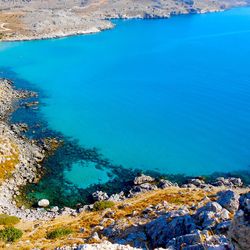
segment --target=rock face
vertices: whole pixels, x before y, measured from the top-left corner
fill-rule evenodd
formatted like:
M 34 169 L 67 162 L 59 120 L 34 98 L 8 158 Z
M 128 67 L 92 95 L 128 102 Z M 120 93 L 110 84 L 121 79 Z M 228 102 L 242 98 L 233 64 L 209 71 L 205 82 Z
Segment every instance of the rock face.
M 152 247 L 166 247 L 167 242 L 173 238 L 192 233 L 196 228 L 196 226 L 193 219 L 188 213 L 188 211 L 184 210 L 180 210 L 178 211 L 170 212 L 163 216 L 162 216 L 151 222 L 146 226 L 146 233 L 150 240 Z
M 226 190 L 228 191 L 222 191 L 218 193 L 218 197 L 217 201 L 221 206 L 225 208 L 229 211 L 231 212 L 235 212 L 238 209 L 239 205 L 239 200 L 240 196 L 235 192 L 231 190 Z
M 233 220 L 229 229 L 229 236 L 236 250 L 249 250 L 250 244 L 250 196 L 250 192 L 246 193 L 248 194 L 242 196 L 240 199 L 240 205 L 239 209 L 235 215 Z

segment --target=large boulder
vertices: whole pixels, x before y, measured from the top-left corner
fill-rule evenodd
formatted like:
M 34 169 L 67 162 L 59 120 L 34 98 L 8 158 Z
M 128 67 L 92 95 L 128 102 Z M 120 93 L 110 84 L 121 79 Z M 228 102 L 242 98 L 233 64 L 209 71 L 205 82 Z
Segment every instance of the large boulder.
M 217 194 L 218 199 L 217 200 L 218 203 L 223 207 L 229 211 L 233 213 L 234 212 L 238 209 L 239 205 L 239 200 L 240 196 L 235 192 L 231 190 L 225 190 L 227 191 L 222 191 Z
M 170 212 L 152 221 L 146 225 L 146 233 L 150 241 L 152 248 L 161 247 L 166 247 L 166 246 L 171 239 L 178 237 L 183 235 L 192 233 L 196 228 L 193 218 L 189 215 L 187 211 L 185 211 L 179 210 L 181 211 L 176 211 Z
M 219 203 L 215 202 L 208 202 L 207 204 L 199 208 L 194 215 L 195 222 L 199 225 L 201 229 L 212 229 L 220 222 L 231 219 L 230 218 L 229 214 L 229 211 L 222 207 Z
M 239 211 L 237 211 L 231 224 L 229 230 L 229 234 L 228 234 L 236 250 L 249 250 L 250 242 L 250 192 L 248 192 L 248 193 L 240 197 L 240 204 Z
M 108 194 L 102 191 L 97 191 L 93 193 L 92 192 L 92 196 L 95 201 L 99 201 L 108 200 L 109 198 Z
M 126 199 L 126 197 L 123 191 L 122 192 L 114 194 L 113 194 L 107 199 L 110 201 L 117 202 L 122 201 Z
M 231 178 L 218 177 L 215 182 L 212 183 L 213 186 L 222 186 L 231 188 L 234 187 L 242 187 L 243 185 L 243 183 L 241 179 L 240 178 L 230 177 Z
M 150 176 L 147 176 L 143 174 L 139 176 L 134 179 L 134 183 L 135 185 L 139 185 L 150 182 L 153 182 L 155 179 Z
M 133 232 L 132 232 L 125 236 L 126 237 L 119 238 L 115 240 L 115 243 L 118 243 L 124 245 L 131 245 L 139 250 L 140 249 L 147 249 L 146 242 L 147 242 L 147 238 L 144 232 L 135 230 L 137 231 Z
M 206 205 L 200 208 L 196 211 L 196 214 L 198 214 L 204 211 L 211 211 L 216 213 L 221 212 L 223 208 L 222 207 L 219 203 L 215 202 L 208 202 Z
M 128 198 L 129 197 L 133 197 L 141 193 L 145 193 L 153 190 L 157 190 L 158 189 L 156 185 L 149 183 L 142 183 L 144 184 L 137 185 L 132 188 L 129 192 Z
M 171 181 L 163 179 L 160 179 L 158 185 L 159 188 L 164 189 L 170 187 L 178 187 L 178 184 L 176 183 L 172 183 Z
M 196 186 L 197 187 L 199 187 L 203 184 L 205 184 L 205 181 L 201 179 L 196 178 L 194 179 L 190 179 L 188 180 L 188 184 L 192 184 Z
M 194 248 L 194 246 L 198 247 L 199 245 L 200 244 L 201 244 L 203 240 L 202 238 L 203 238 L 199 231 L 198 232 L 190 234 L 183 235 L 172 239 L 172 240 L 169 241 L 166 247 L 168 248 L 166 249 L 182 249 L 186 247 L 191 246 Z M 203 248 L 200 248 L 201 249 L 203 250 Z
M 45 199 L 42 199 L 38 201 L 38 206 L 41 207 L 48 207 L 50 204 L 49 200 Z

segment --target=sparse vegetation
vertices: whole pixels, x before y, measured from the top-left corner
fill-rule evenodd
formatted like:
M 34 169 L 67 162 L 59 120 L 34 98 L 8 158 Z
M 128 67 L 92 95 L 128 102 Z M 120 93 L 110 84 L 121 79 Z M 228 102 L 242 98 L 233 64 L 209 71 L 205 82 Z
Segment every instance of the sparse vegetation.
M 17 146 L 7 139 L 6 138 L 4 139 L 0 138 L 0 146 L 1 144 L 0 151 L 0 160 L 1 158 L 0 165 L 0 180 L 3 179 L 9 178 L 12 172 L 15 168 L 15 167 L 19 162 L 19 153 Z
M 110 201 L 99 201 L 94 203 L 94 208 L 93 206 L 94 211 L 97 211 L 104 210 L 104 209 L 113 207 L 115 204 L 114 202 Z
M 9 225 L 14 225 L 20 222 L 20 219 L 15 216 L 11 216 L 3 214 L 0 214 L 0 225 L 11 226 Z
M 21 238 L 23 234 L 22 231 L 16 228 L 12 227 L 7 227 L 9 228 L 6 228 L 2 230 L 0 230 L 0 239 L 6 242 L 14 242 L 20 238 Z
M 71 234 L 73 231 L 71 229 L 67 228 L 58 228 L 53 230 L 49 232 L 48 231 L 46 238 L 49 239 L 53 239 L 60 238 L 67 235 Z

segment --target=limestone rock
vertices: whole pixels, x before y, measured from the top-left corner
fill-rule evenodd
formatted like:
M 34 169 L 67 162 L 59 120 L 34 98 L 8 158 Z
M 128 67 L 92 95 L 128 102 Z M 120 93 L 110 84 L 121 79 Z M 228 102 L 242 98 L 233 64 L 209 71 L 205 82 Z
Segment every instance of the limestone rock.
M 162 189 L 163 189 L 170 187 L 174 187 L 172 186 L 178 187 L 178 184 L 177 183 L 173 183 L 168 180 L 162 179 L 161 178 L 158 184 L 158 187 Z
M 129 192 L 129 196 L 128 194 L 129 197 L 135 197 L 133 196 L 137 195 L 141 193 L 144 193 L 149 191 L 156 190 L 158 189 L 156 185 L 148 183 L 144 183 L 133 187 Z
M 172 217 L 174 214 L 170 212 L 165 215 L 161 216 L 158 218 L 152 221 L 146 225 L 146 234 L 147 234 L 151 244 L 153 248 L 158 247 L 165 247 L 168 241 L 176 237 L 183 235 L 192 233 L 192 231 L 196 229 L 196 226 L 192 217 L 188 214 Z M 181 215 L 183 211 L 180 211 Z
M 109 199 L 109 198 L 108 194 L 102 191 L 97 191 L 93 193 L 92 196 L 95 201 L 101 201 Z
M 67 250 L 75 249 L 78 250 L 143 250 L 140 248 L 135 248 L 128 245 L 113 244 L 108 241 L 104 241 L 104 242 L 97 244 L 85 244 L 78 246 L 76 247 L 78 248 L 67 248 Z M 57 248 L 57 250 L 64 250 L 64 248 Z
M 125 200 L 126 198 L 125 194 L 123 193 L 125 192 L 121 192 L 117 194 L 113 194 L 107 199 L 110 201 L 116 202 Z
M 229 188 L 234 187 L 242 187 L 243 185 L 243 183 L 241 179 L 239 178 L 229 177 L 231 178 L 218 177 L 215 182 L 212 183 L 212 185 L 216 186 L 220 186 L 231 187 Z
M 38 206 L 41 207 L 48 207 L 50 203 L 49 200 L 45 199 L 42 199 L 38 201 Z
M 202 242 L 202 237 L 200 233 L 201 232 L 195 232 L 197 233 L 183 235 L 178 237 L 174 238 L 167 243 L 167 249 L 183 249 L 183 246 L 192 246 L 196 245 L 196 246 Z
M 140 176 L 139 176 L 134 179 L 134 183 L 135 185 L 139 185 L 150 182 L 153 182 L 155 179 L 150 176 L 147 176 L 143 174 Z
M 225 208 L 229 211 L 231 212 L 235 212 L 238 209 L 239 205 L 239 200 L 240 196 L 235 192 L 231 190 L 225 190 L 227 191 L 222 191 L 217 194 L 218 198 L 217 201 L 221 206 Z
M 250 208 L 249 204 L 250 192 L 249 192 L 241 197 L 240 210 L 236 213 L 229 229 L 229 236 L 236 250 L 248 250 L 250 245 L 250 236 L 249 238 L 250 232 Z

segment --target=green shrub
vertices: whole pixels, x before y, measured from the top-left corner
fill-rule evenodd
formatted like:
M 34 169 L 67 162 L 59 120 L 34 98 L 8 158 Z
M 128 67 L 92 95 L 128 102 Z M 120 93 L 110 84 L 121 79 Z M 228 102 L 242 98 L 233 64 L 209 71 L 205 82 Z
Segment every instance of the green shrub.
M 5 225 L 9 226 L 10 225 L 14 225 L 20 222 L 20 219 L 15 216 L 11 216 L 3 214 L 0 214 L 0 225 Z
M 54 230 L 47 233 L 47 239 L 53 239 L 62 237 L 68 235 L 72 233 L 72 230 L 68 228 L 58 228 Z
M 2 230 L 0 230 L 0 239 L 6 242 L 13 242 L 22 237 L 23 234 L 22 231 L 16 228 L 12 227 L 7 227 L 9 228 L 6 228 Z
M 110 201 L 97 201 L 99 202 L 95 202 L 94 205 L 93 210 L 96 211 L 104 210 L 104 209 L 113 207 L 115 204 L 114 202 Z

